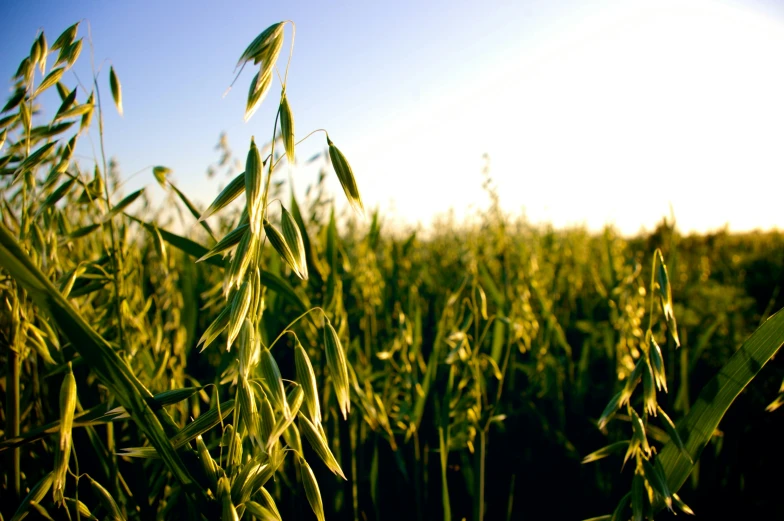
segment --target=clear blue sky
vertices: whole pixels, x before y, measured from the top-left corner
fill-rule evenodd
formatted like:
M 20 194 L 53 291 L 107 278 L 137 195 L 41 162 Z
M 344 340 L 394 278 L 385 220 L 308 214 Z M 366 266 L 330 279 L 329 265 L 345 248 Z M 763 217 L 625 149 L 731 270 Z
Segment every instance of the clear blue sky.
M 684 229 L 784 227 L 777 197 L 782 191 L 782 79 L 780 60 L 784 46 L 784 3 L 757 1 L 614 2 L 610 1 L 486 1 L 383 2 L 96 2 L 3 2 L 1 22 L 0 76 L 10 78 L 41 27 L 51 43 L 65 27 L 83 18 L 90 21 L 97 65 L 112 63 L 122 82 L 125 114 L 121 119 L 110 106 L 105 112 L 107 152 L 118 160 L 124 176 L 157 164 L 169 166 L 181 188 L 205 205 L 225 179 L 208 182 L 205 169 L 218 158 L 214 148 L 220 132 L 226 131 L 236 155 L 244 158 L 251 134 L 260 142 L 269 138 L 280 87 L 275 82 L 262 107 L 247 124 L 242 121 L 251 71 L 247 69 L 224 99 L 239 55 L 255 36 L 273 22 L 290 19 L 296 23 L 297 35 L 287 89 L 299 135 L 324 127 L 352 162 L 366 206 L 376 206 L 407 223 L 424 222 L 454 206 L 458 216 L 487 204 L 481 188 L 482 153 L 490 153 L 492 171 L 506 209 L 560 225 L 583 222 L 594 228 L 611 221 L 628 233 L 652 226 L 673 207 Z M 319 134 L 297 149 L 301 163 L 324 146 Z M 127 191 L 146 185 L 157 191 L 149 169 L 128 182 Z M 299 189 L 316 177 L 312 167 L 292 170 Z M 89 80 L 89 48 L 85 46 L 77 73 L 82 81 Z M 108 66 L 104 65 L 99 82 L 108 103 Z M 79 36 L 87 36 L 87 23 L 81 24 Z M 66 75 L 65 83 L 76 84 L 73 75 Z

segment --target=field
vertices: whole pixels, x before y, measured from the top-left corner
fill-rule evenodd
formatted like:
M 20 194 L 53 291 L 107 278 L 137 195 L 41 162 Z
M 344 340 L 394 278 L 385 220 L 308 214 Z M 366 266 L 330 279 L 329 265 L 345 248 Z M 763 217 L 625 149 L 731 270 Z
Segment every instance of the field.
M 673 219 L 664 219 L 653 232 L 626 239 L 609 227 L 600 233 L 536 225 L 501 211 L 491 177 L 486 177 L 487 209 L 470 224 L 445 221 L 427 232 L 404 232 L 363 206 L 360 176 L 330 137 L 325 137 L 325 176 L 338 176 L 349 208 L 337 212 L 334 197 L 319 182 L 299 201 L 290 195 L 284 165 L 295 158 L 294 114 L 283 93 L 269 140 L 249 143 L 244 168 L 206 210 L 197 206 L 163 165 L 148 172 L 169 196 L 155 207 L 144 192 L 122 193 L 119 168 L 100 154 L 88 165 L 71 160 L 75 144 L 87 130 L 102 136 L 102 110 L 122 110 L 122 86 L 113 69 L 98 76 L 91 94 L 59 81 L 81 52 L 77 25 L 49 45 L 42 33 L 14 79 L 17 87 L 0 115 L 2 223 L 0 227 L 0 362 L 3 366 L 0 507 L 2 519 L 534 519 L 665 519 L 685 511 L 698 517 L 783 518 L 780 471 L 784 364 L 775 355 L 784 341 L 784 236 L 777 232 L 680 235 Z M 249 91 L 247 119 L 267 96 L 287 22 L 267 28 L 242 55 L 241 61 L 261 65 Z M 49 114 L 35 100 L 45 89 L 57 90 L 63 105 Z

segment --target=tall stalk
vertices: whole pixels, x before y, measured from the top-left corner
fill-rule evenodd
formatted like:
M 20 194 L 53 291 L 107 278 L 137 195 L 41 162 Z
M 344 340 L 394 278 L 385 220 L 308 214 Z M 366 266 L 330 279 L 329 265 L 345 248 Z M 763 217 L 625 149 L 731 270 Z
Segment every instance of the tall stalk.
M 13 438 L 19 436 L 20 432 L 20 370 L 21 360 L 18 352 L 13 345 L 9 345 L 9 351 L 6 398 L 6 420 L 7 438 Z M 21 453 L 21 449 L 17 447 L 11 450 L 10 459 L 11 476 L 10 483 L 11 492 L 14 500 L 18 500 L 21 495 L 21 461 L 20 457 Z

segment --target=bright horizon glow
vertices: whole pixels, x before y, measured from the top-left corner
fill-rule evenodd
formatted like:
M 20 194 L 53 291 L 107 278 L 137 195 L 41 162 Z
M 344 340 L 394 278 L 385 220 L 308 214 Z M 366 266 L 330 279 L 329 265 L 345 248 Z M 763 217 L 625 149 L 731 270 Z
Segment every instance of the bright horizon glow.
M 204 171 L 218 158 L 213 148 L 221 131 L 226 131 L 235 155 L 243 161 L 252 134 L 261 144 L 270 133 L 279 89 L 277 82 L 248 125 L 242 122 L 247 87 L 253 72 L 246 70 L 225 100 L 221 98 L 239 54 L 256 34 L 277 20 L 292 19 L 298 26 L 288 90 L 299 136 L 324 127 L 351 162 L 367 209 L 379 207 L 388 225 L 427 225 L 453 208 L 457 219 L 468 218 L 489 204 L 482 187 L 483 154 L 489 154 L 490 173 L 500 193 L 502 207 L 514 217 L 524 213 L 531 222 L 549 222 L 558 227 L 584 224 L 595 230 L 612 223 L 625 235 L 652 228 L 672 209 L 682 232 L 784 228 L 784 215 L 778 210 L 783 171 L 784 75 L 778 62 L 784 54 L 784 17 L 762 13 L 764 0 L 601 1 L 530 2 L 523 6 L 498 2 L 479 9 L 469 2 L 435 0 L 424 9 L 416 1 L 394 5 L 356 3 L 283 7 L 252 4 L 218 10 L 209 2 L 192 2 L 184 12 L 182 6 L 140 2 L 131 6 L 85 2 L 66 7 L 53 2 L 37 22 L 18 5 L 1 26 L 13 46 L 0 59 L 0 71 L 9 77 L 42 25 L 51 44 L 59 31 L 82 17 L 91 19 L 97 57 L 109 56 L 123 84 L 125 115 L 122 119 L 106 106 L 107 153 L 118 160 L 125 179 L 142 170 L 124 186 L 127 193 L 144 185 L 161 195 L 149 170 L 153 164 L 171 166 L 178 186 L 206 207 L 227 179 L 207 180 Z M 317 168 L 308 165 L 291 170 L 298 193 L 315 180 Z M 323 135 L 316 135 L 297 149 L 301 163 L 324 148 Z M 345 200 L 335 178 L 328 184 L 337 201 Z M 104 71 L 101 85 L 106 103 L 110 97 Z M 93 154 L 86 139 L 81 156 Z M 77 73 L 89 78 L 89 64 Z
M 373 201 L 383 200 L 383 194 L 398 194 L 397 184 L 409 184 L 408 198 L 395 201 L 398 215 L 426 220 L 433 206 L 443 213 L 454 203 L 459 217 L 471 205 L 487 205 L 480 188 L 481 153 L 490 154 L 490 169 L 505 209 L 518 214 L 524 205 L 529 220 L 551 222 L 557 226 L 584 224 L 595 230 L 610 222 L 629 235 L 653 226 L 673 210 L 681 231 L 712 231 L 727 224 L 734 231 L 783 226 L 784 220 L 778 201 L 783 188 L 781 146 L 784 117 L 784 75 L 777 62 L 784 53 L 784 31 L 781 23 L 741 9 L 712 2 L 659 2 L 654 6 L 615 9 L 582 23 L 577 30 L 524 55 L 507 69 L 450 94 L 412 118 L 406 118 L 381 135 L 370 134 L 354 159 L 357 172 L 371 171 L 385 182 L 363 190 Z M 398 150 L 409 150 L 403 174 L 400 161 L 380 165 L 375 160 L 392 141 Z M 464 178 L 466 187 L 454 186 Z M 428 172 L 449 171 L 448 176 Z M 445 176 L 456 181 L 445 185 Z

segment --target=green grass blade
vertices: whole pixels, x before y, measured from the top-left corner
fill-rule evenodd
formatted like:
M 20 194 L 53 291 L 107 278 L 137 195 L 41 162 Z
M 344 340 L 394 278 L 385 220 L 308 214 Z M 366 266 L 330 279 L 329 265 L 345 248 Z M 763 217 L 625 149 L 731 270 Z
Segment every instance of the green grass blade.
M 146 230 L 155 233 L 156 228 L 164 241 L 197 259 L 202 257 L 210 251 L 205 247 L 189 239 L 170 232 L 146 222 L 128 214 L 124 214 L 132 220 L 143 226 Z M 204 260 L 205 263 L 220 267 L 224 266 L 223 260 L 215 257 L 210 257 Z
M 59 292 L 39 269 L 34 264 L 5 226 L 0 223 L 0 263 L 19 284 L 26 289 L 37 305 L 49 315 L 83 358 L 89 361 L 90 367 L 102 382 L 125 408 L 138 426 L 145 434 L 161 455 L 172 474 L 191 492 L 197 491 L 194 480 L 166 436 L 161 421 L 153 411 L 147 401 L 152 395 L 137 378 L 104 338 L 88 325 L 80 314 Z M 202 497 L 204 492 L 198 492 Z
M 669 490 L 676 492 L 683 484 L 694 466 L 689 457 L 696 462 L 727 410 L 736 398 L 784 343 L 784 311 L 779 311 L 762 324 L 744 343 L 721 370 L 706 384 L 689 413 L 681 422 L 678 429 L 686 449 L 685 454 L 674 440 L 667 443 L 658 456 L 666 477 Z
M 191 201 L 173 184 L 169 181 L 167 181 L 168 184 L 174 191 L 183 203 L 188 209 L 191 214 L 200 224 L 207 232 L 213 240 L 217 241 L 217 240 L 211 228 L 208 223 L 204 220 L 200 220 L 201 213 Z

